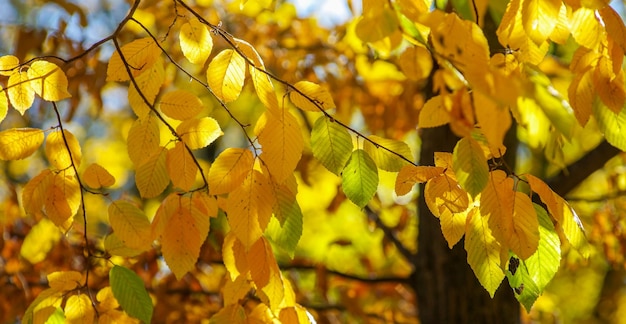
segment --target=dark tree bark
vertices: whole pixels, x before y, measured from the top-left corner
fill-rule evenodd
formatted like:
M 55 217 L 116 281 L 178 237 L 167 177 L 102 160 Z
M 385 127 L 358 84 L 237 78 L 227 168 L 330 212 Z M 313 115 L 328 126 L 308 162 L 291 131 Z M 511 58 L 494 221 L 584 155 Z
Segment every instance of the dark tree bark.
M 419 226 L 417 259 L 415 260 L 416 268 L 414 285 L 418 300 L 418 309 L 420 321 L 425 324 L 436 323 L 482 323 L 487 324 L 520 323 L 520 306 L 513 294 L 512 288 L 505 282 L 499 287 L 493 299 L 489 295 L 485 289 L 481 286 L 467 262 L 467 255 L 464 249 L 464 241 L 457 243 L 451 251 L 442 234 L 439 220 L 433 216 L 426 205 L 422 194 L 418 201 Z M 420 158 L 420 165 L 433 165 L 433 152 L 451 152 L 458 139 L 447 126 L 430 129 L 424 129 L 422 135 L 422 144 Z M 420 186 L 421 192 L 425 186 Z

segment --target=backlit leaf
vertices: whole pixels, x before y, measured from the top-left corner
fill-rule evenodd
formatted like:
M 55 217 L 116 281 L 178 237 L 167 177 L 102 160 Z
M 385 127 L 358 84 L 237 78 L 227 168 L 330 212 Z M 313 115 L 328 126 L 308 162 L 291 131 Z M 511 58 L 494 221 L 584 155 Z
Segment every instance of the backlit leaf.
M 488 142 L 494 156 L 499 156 L 505 153 L 492 150 L 502 150 L 501 147 L 504 147 L 504 138 L 512 123 L 511 113 L 508 108 L 497 103 L 481 92 L 474 92 L 473 95 L 474 105 L 474 109 L 478 123 L 480 124 L 480 130 L 484 135 Z
M 141 165 L 145 160 L 158 150 L 159 150 L 160 136 L 158 121 L 153 115 L 149 115 L 143 118 L 140 118 L 134 121 L 129 131 L 127 138 L 127 149 L 129 157 L 135 166 Z
M 147 250 L 151 244 L 151 231 L 150 222 L 144 212 L 129 202 L 119 200 L 111 203 L 108 208 L 109 221 L 118 238 L 129 248 L 139 250 Z
M 162 193 L 168 185 L 170 181 L 167 173 L 166 156 L 167 150 L 162 147 L 161 148 L 153 152 L 141 165 L 137 166 L 135 177 L 136 185 L 142 198 L 152 198 Z
M 206 26 L 197 19 L 193 18 L 187 23 L 181 26 L 179 38 L 181 49 L 185 57 L 193 64 L 204 65 L 210 54 L 213 46 L 213 41 L 210 33 Z
M 8 97 L 12 106 L 23 115 L 32 105 L 34 101 L 35 95 L 35 91 L 31 86 L 31 82 L 28 77 L 27 72 L 18 71 L 18 72 L 11 74 L 8 80 L 7 89 Z
M 193 204 L 190 197 L 178 197 L 178 206 L 172 213 L 165 215 L 168 218 L 161 220 L 165 222 L 166 229 L 161 234 L 161 249 L 166 262 L 179 281 L 186 273 L 193 270 L 199 255 L 200 249 L 208 234 L 210 225 L 209 220 L 209 215 L 204 214 L 195 204 Z
M 423 128 L 429 128 L 444 125 L 450 122 L 450 117 L 449 113 L 446 109 L 443 104 L 443 97 L 439 95 L 429 99 L 424 105 L 420 111 L 418 125 L 418 127 Z
M 76 271 L 56 271 L 58 272 L 53 272 L 47 275 L 48 284 L 52 288 L 58 291 L 70 291 L 75 289 L 81 285 L 83 280 L 83 277 L 81 273 Z
M 274 215 L 275 217 L 271 220 L 265 233 L 277 246 L 285 251 L 293 258 L 294 252 L 302 234 L 303 228 L 303 215 L 299 205 L 296 199 L 296 193 L 289 188 L 286 183 L 279 185 L 274 184 L 276 203 L 273 208 Z M 295 177 L 291 176 L 292 180 L 295 185 Z M 286 182 L 290 182 L 289 178 Z
M 457 213 L 465 211 L 469 207 L 470 201 L 470 197 L 468 193 L 460 187 L 460 185 L 452 178 L 444 174 L 445 175 L 435 177 L 429 180 L 425 186 L 424 193 L 425 200 L 433 215 L 437 217 L 446 209 L 452 213 Z
M 396 13 L 388 7 L 385 7 L 380 10 L 372 10 L 368 12 L 365 12 L 363 18 L 356 24 L 356 35 L 364 42 L 375 42 L 387 37 L 397 30 L 398 26 L 398 22 Z
M 212 194 L 216 195 L 230 192 L 242 184 L 244 180 L 252 170 L 254 163 L 254 158 L 250 150 L 238 148 L 228 148 L 219 154 L 209 170 L 208 180 L 209 184 L 209 188 Z
M 129 69 L 134 77 L 136 77 L 146 70 L 150 69 L 160 56 L 160 49 L 151 37 L 144 38 L 135 40 L 121 47 L 121 51 L 125 59 L 129 65 Z M 123 62 L 120 56 L 119 52 L 115 51 L 110 58 L 107 68 L 107 81 L 128 81 L 130 78 Z
M 283 110 L 282 115 L 279 119 L 268 113 L 265 114 L 266 122 L 265 126 L 258 136 L 259 143 L 262 145 L 262 152 L 261 156 L 271 175 L 273 180 L 277 183 L 282 183 L 288 176 L 292 174 L 301 158 L 302 152 L 304 145 L 302 134 L 298 123 L 294 116 L 287 110 Z
M 10 76 L 11 75 L 16 71 L 12 70 L 15 69 L 19 64 L 19 60 L 16 56 L 10 55 L 3 55 L 5 56 L 0 56 L 0 75 L 6 76 Z
M 364 141 L 363 149 L 368 153 L 375 163 L 377 167 L 383 170 L 391 172 L 397 172 L 410 162 L 406 160 L 412 161 L 412 154 L 410 148 L 405 142 L 383 138 L 375 135 L 371 135 L 367 137 L 378 145 L 375 145 L 368 141 Z M 381 147 L 384 147 L 400 155 L 406 159 L 403 159 L 399 156 L 390 152 Z
M 114 265 L 109 272 L 109 278 L 111 287 L 113 294 L 118 301 L 122 309 L 131 316 L 139 319 L 146 323 L 151 323 L 153 311 L 152 301 L 145 287 L 142 279 L 136 273 L 125 267 Z
M 624 87 L 624 73 L 620 70 L 617 75 L 613 71 L 612 60 L 605 55 L 602 55 L 598 60 L 593 76 L 594 89 L 604 104 L 616 114 L 622 110 L 625 102 L 626 102 L 626 90 Z M 620 55 L 619 59 L 621 63 L 622 55 Z
M 550 35 L 554 29 L 558 21 L 559 12 L 562 4 L 562 0 L 524 0 L 522 3 L 522 20 L 524 28 L 529 38 L 538 45 L 545 41 Z
M 225 306 L 234 304 L 238 304 L 239 301 L 244 299 L 248 292 L 253 288 L 249 280 L 244 276 L 237 276 L 234 281 L 227 278 L 222 290 L 223 292 L 223 298 Z M 245 253 L 242 257 L 242 259 L 246 257 Z
M 378 177 L 378 171 L 375 163 L 369 155 L 364 150 L 358 149 L 353 152 L 348 163 L 342 172 L 342 187 L 344 192 L 349 199 L 362 209 L 370 201 L 376 192 L 379 180 Z
M 338 175 L 344 167 L 349 159 L 353 148 L 352 138 L 346 129 L 323 115 L 316 120 L 311 133 L 311 149 L 314 156 L 319 161 L 330 171 Z
M 49 163 L 57 170 L 64 170 L 69 168 L 72 166 L 72 162 L 77 169 L 80 165 L 80 162 L 82 158 L 82 153 L 80 145 L 75 136 L 69 130 L 54 130 L 46 137 L 45 153 Z
M 525 193 L 515 191 L 515 196 L 514 209 L 512 221 L 512 232 L 508 239 L 508 245 L 510 249 L 524 260 L 528 259 L 532 255 L 537 251 L 539 240 L 539 225 L 536 212 L 530 199 Z
M 453 168 L 457 178 L 458 182 L 472 197 L 476 197 L 486 186 L 489 178 L 489 168 L 482 149 L 478 143 L 470 137 L 465 137 L 457 142 L 453 152 Z
M 224 264 L 229 274 L 230 280 L 236 280 L 240 277 L 246 277 L 246 275 L 249 271 L 249 265 L 248 265 L 246 248 L 232 231 L 225 236 L 222 248 L 222 252 Z
M 577 119 L 580 125 L 585 126 L 592 114 L 593 103 L 595 96 L 595 92 L 593 84 L 593 77 L 592 70 L 585 72 L 576 74 L 569 86 L 568 91 L 568 97 Z
M 26 310 L 23 317 L 21 319 L 22 323 L 43 323 L 50 317 L 51 313 L 55 311 L 49 312 L 46 317 L 40 318 L 38 313 L 45 308 L 52 306 L 55 308 L 60 307 L 64 297 L 64 293 L 52 288 L 41 291 L 35 299 Z
M 149 114 L 151 110 L 150 106 L 154 107 L 155 100 L 165 80 L 165 73 L 163 65 L 163 60 L 159 58 L 152 65 L 152 66 L 134 78 L 140 91 L 131 82 L 128 89 L 128 100 L 131 107 L 135 113 L 139 118 L 144 118 Z M 149 104 L 146 104 L 146 99 Z
M 515 231 L 514 219 L 514 212 L 516 200 L 516 194 L 514 190 L 514 183 L 513 179 L 508 177 L 504 171 L 496 170 L 489 173 L 489 180 L 480 197 L 480 212 L 482 216 L 488 219 L 490 229 L 496 239 L 508 248 Z
M 603 132 L 606 139 L 610 144 L 622 150 L 626 150 L 626 136 L 623 135 L 626 133 L 626 109 L 622 109 L 618 115 L 611 110 L 600 105 L 594 105 L 593 109 L 593 113 L 598 123 L 599 128 Z
M 204 117 L 197 119 L 191 119 L 183 121 L 176 129 L 181 138 L 190 149 L 199 149 L 207 146 L 214 142 L 219 137 L 223 135 L 223 133 L 219 125 L 216 120 L 210 117 Z
M 447 242 L 450 249 L 452 249 L 455 244 L 459 242 L 465 233 L 466 228 L 466 224 L 469 213 L 476 213 L 478 209 L 474 208 L 458 213 L 452 213 L 449 209 L 445 209 L 440 213 L 439 218 L 442 231 L 443 235 Z
M 0 150 L 0 160 L 16 160 L 23 159 L 33 154 L 40 146 L 43 142 L 44 138 L 44 134 L 43 130 L 34 128 L 14 128 L 6 130 L 0 132 L 0 146 L 3 150 Z
M 299 81 L 293 86 L 298 90 L 292 90 L 289 94 L 290 99 L 295 106 L 303 110 L 310 111 L 317 111 L 331 109 L 336 107 L 330 93 L 319 85 L 308 81 Z M 308 98 L 312 99 L 312 103 Z
M 72 218 L 77 212 L 81 202 L 81 196 L 79 183 L 73 175 L 66 175 L 65 172 L 60 172 L 54 175 L 54 179 L 47 189 L 48 191 L 45 196 L 44 205 L 46 216 L 66 232 L 70 227 L 72 222 Z
M 500 264 L 500 251 L 501 247 L 499 242 L 493 235 L 488 224 L 488 216 L 484 216 L 477 212 L 468 214 L 467 226 L 465 238 L 465 249 L 467 252 L 467 260 L 474 273 L 483 287 L 487 290 L 491 297 L 493 298 L 495 292 L 505 276 Z
M 408 47 L 400 56 L 397 60 L 402 71 L 409 79 L 418 81 L 425 79 L 430 75 L 433 65 L 431 56 L 427 49 L 421 46 Z M 416 3 L 420 3 L 422 1 L 416 1 Z M 407 3 L 411 3 L 410 1 L 406 1 Z
M 72 96 L 67 92 L 68 82 L 66 75 L 56 64 L 42 60 L 38 60 L 30 65 L 27 73 L 28 77 L 31 81 L 30 84 L 34 91 L 43 99 L 49 101 L 58 101 Z
M 224 323 L 241 324 L 248 324 L 246 312 L 240 304 L 236 303 L 224 307 L 210 318 L 209 324 L 220 324 Z
M 2 122 L 5 118 L 8 112 L 8 99 L 6 91 L 3 89 L 1 85 L 0 86 L 0 122 Z
M 137 249 L 133 249 L 126 246 L 124 242 L 113 232 L 113 233 L 108 234 L 104 240 L 104 248 L 106 252 L 112 255 L 117 256 L 130 257 L 134 257 L 144 252 L 144 251 Z
M 243 183 L 228 195 L 227 209 L 228 219 L 231 229 L 247 250 L 259 239 L 266 228 L 272 214 L 272 208 L 275 203 L 276 198 L 272 189 L 272 185 L 265 175 L 261 174 L 259 171 L 253 170 L 245 179 Z
M 115 184 L 115 179 L 105 168 L 100 165 L 96 163 L 92 163 L 92 164 L 88 166 L 86 170 L 84 171 L 82 179 L 86 185 L 92 188 L 97 189 L 104 187 L 109 187 Z
M 43 209 L 48 191 L 48 189 L 54 181 L 54 175 L 50 169 L 44 169 L 41 173 L 31 179 L 24 187 L 22 193 L 22 202 L 25 212 L 29 215 L 36 215 Z
M 581 7 L 574 11 L 570 19 L 570 25 L 571 35 L 579 45 L 590 49 L 594 49 L 602 38 L 601 35 L 603 27 L 600 24 L 595 15 L 595 10 L 583 7 Z
M 568 103 L 553 86 L 551 81 L 546 75 L 538 71 L 530 71 L 530 80 L 533 81 L 534 87 L 534 99 L 541 109 L 558 131 L 568 138 L 572 137 L 578 125 L 571 107 Z
M 51 249 L 58 243 L 61 238 L 62 234 L 53 222 L 43 217 L 35 226 L 34 225 L 28 233 L 23 242 L 20 249 L 20 256 L 24 258 L 33 265 L 44 260 Z
M 395 187 L 395 191 L 397 195 L 402 196 L 410 192 L 414 185 L 418 183 L 422 183 L 442 174 L 444 173 L 444 168 L 440 167 L 426 166 L 422 166 L 406 165 L 400 170 L 396 179 Z
M 165 93 L 160 100 L 159 107 L 164 114 L 171 118 L 179 120 L 185 120 L 190 119 L 198 115 L 202 111 L 203 107 L 202 101 L 194 94 L 186 90 L 175 90 Z
M 84 294 L 78 295 L 72 295 L 67 299 L 64 311 L 65 311 L 65 315 L 66 323 L 83 323 L 85 324 L 94 323 L 95 311 L 93 307 L 90 299 L 88 295 Z
M 509 284 L 513 289 L 516 299 L 524 306 L 527 311 L 530 311 L 532 306 L 543 291 L 538 288 L 527 267 L 527 261 L 521 261 L 513 255 L 509 260 L 509 265 L 506 274 Z
M 606 31 L 609 37 L 613 39 L 616 43 L 622 50 L 622 51 L 626 52 L 626 27 L 622 19 L 616 11 L 610 6 L 606 6 L 598 11 L 605 25 Z
M 167 171 L 174 187 L 177 187 L 184 191 L 190 190 L 195 181 L 198 170 L 193 158 L 187 150 L 182 142 L 176 142 L 175 147 L 167 151 L 166 160 Z
M 267 303 L 273 310 L 278 310 L 279 306 L 283 300 L 284 296 L 284 288 L 281 273 L 275 258 L 270 244 L 265 237 L 261 237 L 250 249 L 248 256 L 248 263 L 250 266 L 250 274 L 257 287 L 261 289 L 263 293 L 260 298 Z
M 226 103 L 236 100 L 241 92 L 245 80 L 246 62 L 238 53 L 231 49 L 225 49 L 213 58 L 207 70 L 207 76 L 208 84 L 216 96 L 221 100 Z
M 540 292 L 543 292 L 548 283 L 550 282 L 558 270 L 560 265 L 561 255 L 561 244 L 552 221 L 546 211 L 540 205 L 532 204 L 537 214 L 539 222 L 539 228 L 540 238 L 537 251 L 527 259 L 525 263 L 533 280 L 537 285 Z

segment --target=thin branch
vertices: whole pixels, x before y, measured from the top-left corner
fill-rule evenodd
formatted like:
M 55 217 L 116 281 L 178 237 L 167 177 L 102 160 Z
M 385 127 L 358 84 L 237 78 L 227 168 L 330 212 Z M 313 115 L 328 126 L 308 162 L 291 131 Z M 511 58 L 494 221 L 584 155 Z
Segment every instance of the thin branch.
M 328 274 L 350 280 L 373 284 L 380 283 L 392 283 L 410 285 L 411 283 L 409 278 L 401 277 L 363 277 L 344 273 L 326 268 L 324 271 Z M 319 268 L 314 265 L 300 264 L 283 264 L 278 266 L 282 270 L 315 271 Z
M 376 212 L 372 210 L 368 205 L 364 209 L 369 219 L 375 222 L 376 226 L 382 230 L 384 234 L 396 247 L 401 254 L 405 257 L 408 262 L 412 262 L 415 258 L 415 254 L 408 250 L 408 248 L 400 241 L 391 228 L 384 224 Z

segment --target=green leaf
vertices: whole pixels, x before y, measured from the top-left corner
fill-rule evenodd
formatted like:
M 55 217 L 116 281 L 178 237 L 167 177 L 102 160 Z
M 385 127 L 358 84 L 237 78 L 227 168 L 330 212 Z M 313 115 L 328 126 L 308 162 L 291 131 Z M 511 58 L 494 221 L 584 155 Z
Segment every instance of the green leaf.
M 510 286 L 513 288 L 515 297 L 525 308 L 529 313 L 532 306 L 539 296 L 541 292 L 532 278 L 527 267 L 527 263 L 521 260 L 513 254 L 512 255 L 509 261 L 509 265 L 506 274 Z
M 352 138 L 346 129 L 329 118 L 322 116 L 316 121 L 311 134 L 311 146 L 314 157 L 318 160 L 330 171 L 338 175 L 344 167 L 348 160 L 353 149 Z
M 477 212 L 473 212 L 468 214 L 465 239 L 465 249 L 467 252 L 467 260 L 474 273 L 481 284 L 488 292 L 492 298 L 505 276 L 500 264 L 500 254 L 501 246 L 489 229 L 487 218 Z
M 382 148 L 382 146 L 410 160 L 412 159 L 412 154 L 410 148 L 405 142 L 383 138 L 373 135 L 367 137 L 379 145 L 375 145 L 368 141 L 365 141 L 363 148 L 372 158 L 380 169 L 391 172 L 399 172 L 401 168 L 408 164 L 408 162 L 397 155 L 390 152 Z
M 484 189 L 488 182 L 489 176 L 489 168 L 482 149 L 477 141 L 470 137 L 465 137 L 457 142 L 453 152 L 453 168 L 460 186 L 464 189 L 474 198 Z
M 45 323 L 48 324 L 62 324 L 66 323 L 66 320 L 65 315 L 62 309 L 60 308 L 56 308 L 55 310 L 46 321 Z
M 146 323 L 151 323 L 153 311 L 152 301 L 145 288 L 143 281 L 136 273 L 129 269 L 121 266 L 116 265 L 111 269 L 109 274 L 111 287 L 114 296 L 118 301 L 123 310 L 131 316 L 136 318 Z
M 601 105 L 594 105 L 594 110 L 593 108 L 594 115 L 598 122 L 599 128 L 603 132 L 606 139 L 609 143 L 623 151 L 626 151 L 626 133 L 626 109 L 622 109 L 620 113 L 616 114 L 605 106 Z
M 378 178 L 378 171 L 376 165 L 370 156 L 363 149 L 358 149 L 352 153 L 347 165 L 342 172 L 342 187 L 344 192 L 349 199 L 358 206 L 362 208 L 371 200 L 377 189 L 379 179 Z
M 293 258 L 295 250 L 302 234 L 303 228 L 303 215 L 294 193 L 289 190 L 284 185 L 276 189 L 276 203 L 274 207 L 274 216 L 271 220 L 265 233 L 277 246 L 287 252 L 290 257 Z
M 545 74 L 530 68 L 526 68 L 534 85 L 534 91 L 533 98 L 534 100 L 558 131 L 562 133 L 567 138 L 572 138 L 576 130 L 580 127 L 572 109 L 567 100 L 555 89 L 550 80 Z
M 539 244 L 537 251 L 530 257 L 525 262 L 531 277 L 536 284 L 540 293 L 544 290 L 547 285 L 552 279 L 558 270 L 560 265 L 561 254 L 560 241 L 557 233 L 550 217 L 544 208 L 534 203 L 533 205 L 538 217 L 540 237 Z

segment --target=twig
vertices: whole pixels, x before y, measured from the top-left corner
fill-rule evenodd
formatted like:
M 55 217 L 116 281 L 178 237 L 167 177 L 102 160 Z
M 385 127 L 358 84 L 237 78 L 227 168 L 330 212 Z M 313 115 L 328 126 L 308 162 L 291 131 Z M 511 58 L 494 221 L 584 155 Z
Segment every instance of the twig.
M 393 230 L 384 224 L 376 212 L 373 211 L 369 206 L 365 206 L 364 210 L 368 216 L 369 219 L 375 222 L 376 226 L 382 230 L 384 234 L 396 247 L 401 254 L 405 257 L 408 262 L 412 262 L 415 258 L 415 254 L 408 250 L 408 248 L 398 239 Z

